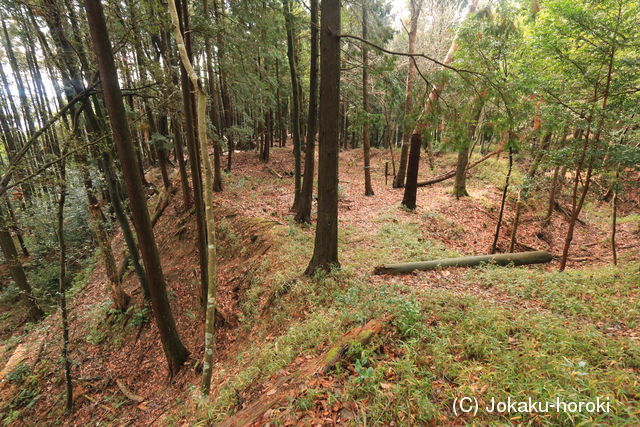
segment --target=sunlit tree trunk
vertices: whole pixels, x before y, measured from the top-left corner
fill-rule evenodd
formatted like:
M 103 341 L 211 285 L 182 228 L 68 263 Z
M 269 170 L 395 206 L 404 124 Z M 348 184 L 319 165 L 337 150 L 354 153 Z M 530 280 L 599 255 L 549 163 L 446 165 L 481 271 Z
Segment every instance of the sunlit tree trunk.
M 310 54 L 310 78 L 309 101 L 305 161 L 304 178 L 301 191 L 299 203 L 297 209 L 295 220 L 301 223 L 311 223 L 311 216 L 313 189 L 315 162 L 315 139 L 317 131 L 318 117 L 318 59 L 319 55 L 318 48 L 319 0 L 311 0 L 311 18 L 310 31 L 311 35 Z

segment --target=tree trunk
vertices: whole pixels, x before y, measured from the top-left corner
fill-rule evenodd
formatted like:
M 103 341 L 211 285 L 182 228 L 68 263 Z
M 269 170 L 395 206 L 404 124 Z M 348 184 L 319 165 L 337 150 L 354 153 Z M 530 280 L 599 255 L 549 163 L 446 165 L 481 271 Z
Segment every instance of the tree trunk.
M 293 17 L 291 11 L 291 0 L 283 0 L 285 23 L 287 38 L 287 51 L 290 73 L 292 92 L 292 124 L 295 166 L 294 175 L 294 196 L 293 209 L 296 210 L 300 200 L 301 180 L 301 147 L 300 124 L 300 96 L 299 91 L 298 76 L 296 68 L 296 58 L 294 44 L 294 38 Z
M 103 153 L 102 158 L 103 167 L 112 206 L 121 229 L 133 266 L 146 300 L 151 300 L 148 282 L 143 268 L 140 263 L 139 252 L 122 201 L 123 196 L 119 190 L 120 186 L 113 170 L 113 160 L 110 153 Z M 118 272 L 119 280 L 121 276 Z
M 554 169 L 554 172 L 549 193 L 549 198 L 547 210 L 545 217 L 542 224 L 543 229 L 547 227 L 550 223 L 552 215 L 556 201 L 556 193 L 559 186 L 559 176 L 560 166 L 556 166 Z
M 466 189 L 466 175 L 469 162 L 470 146 L 469 146 L 474 137 L 482 111 L 484 102 L 483 97 L 483 93 L 472 103 L 474 109 L 470 121 L 467 126 L 467 139 L 463 148 L 458 153 L 456 172 L 453 193 L 458 199 L 469 195 Z
M 580 159 L 576 171 L 572 195 L 572 210 L 559 268 L 560 272 L 565 269 L 569 250 L 573 237 L 576 222 L 581 211 L 590 185 L 593 169 L 596 158 L 596 154 L 592 153 L 587 167 L 587 171 L 581 194 L 578 198 L 578 187 L 581 180 L 580 176 L 586 157 L 589 144 L 589 131 L 593 117 L 592 115 L 588 121 L 590 126 L 587 130 Z M 605 88 L 604 89 L 602 99 L 601 115 L 593 142 L 594 150 L 598 147 L 604 122 L 612 76 L 614 59 L 616 50 L 612 48 L 610 54 Z M 594 98 L 594 104 L 599 100 L 597 89 Z
M 415 79 L 416 69 L 412 58 L 408 58 L 408 67 L 406 83 L 404 111 L 404 127 L 401 152 L 397 174 L 395 176 L 393 183 L 393 188 L 404 188 L 410 139 L 411 135 L 407 128 L 408 119 L 411 114 L 412 106 L 412 95 Z M 409 40 L 408 49 L 408 53 L 413 54 L 415 51 L 418 22 L 421 11 L 423 0 L 411 0 L 410 3 L 411 10 L 410 27 L 408 35 Z
M 365 196 L 371 196 L 375 194 L 372 188 L 370 164 L 370 141 L 368 117 L 369 110 L 368 89 L 369 82 L 368 73 L 368 50 L 364 42 L 362 45 L 362 93 L 363 111 L 365 115 L 362 131 L 363 145 L 364 169 L 365 192 Z M 368 36 L 367 19 L 367 5 L 363 0 L 362 9 L 362 37 L 366 40 Z
M 402 202 L 402 205 L 408 209 L 415 210 L 416 206 L 417 190 L 417 182 L 419 170 L 420 153 L 421 143 L 421 134 L 418 132 L 414 132 L 411 137 L 411 142 L 407 172 L 407 176 L 404 194 Z
M 191 172 L 195 205 L 196 219 L 196 230 L 198 238 L 198 251 L 200 271 L 200 301 L 202 309 L 205 309 L 207 292 L 206 287 L 207 278 L 206 243 L 206 230 L 201 171 L 199 158 L 198 141 L 195 133 L 194 124 L 198 122 L 194 116 L 194 107 L 191 89 L 193 86 L 185 69 L 184 64 L 180 63 L 181 79 L 185 117 L 185 128 L 187 136 L 187 146 L 189 154 L 189 160 Z M 189 29 L 187 23 L 188 17 L 186 13 L 187 5 L 182 3 L 187 0 L 176 0 L 177 11 L 181 26 L 180 29 L 185 38 L 185 48 L 191 62 L 190 42 L 188 33 Z
M 223 131 L 220 119 L 220 112 L 216 90 L 215 80 L 215 76 L 212 59 L 213 55 L 209 37 L 205 37 L 205 48 L 206 62 L 207 78 L 209 94 L 212 100 L 213 107 L 210 111 L 210 117 L 212 122 L 216 128 L 219 139 L 214 140 L 214 168 L 213 191 L 219 192 L 223 190 L 223 185 L 221 165 L 221 158 L 222 154 L 221 143 Z M 210 12 L 207 0 L 203 0 L 203 7 L 206 17 L 210 17 Z
M 320 269 L 328 270 L 333 267 L 339 267 L 338 254 L 338 166 L 339 142 L 338 125 L 340 90 L 340 40 L 338 36 L 341 27 L 340 0 L 321 0 L 320 51 L 322 60 L 320 64 L 320 101 L 318 185 L 318 213 L 313 255 L 305 273 L 310 276 Z
M 87 197 L 90 222 L 91 228 L 94 234 L 101 252 L 110 286 L 111 296 L 113 302 L 117 309 L 122 312 L 126 311 L 131 297 L 125 293 L 118 273 L 115 259 L 107 233 L 104 226 L 104 216 L 100 208 L 98 200 L 95 195 L 92 181 L 86 166 L 88 160 L 83 156 L 78 156 L 78 162 L 80 165 L 81 173 Z
M 61 185 L 58 203 L 57 220 L 57 229 L 56 229 L 59 245 L 59 279 L 58 283 L 59 299 L 59 304 L 61 312 L 62 332 L 63 340 L 62 353 L 62 357 L 64 365 L 66 389 L 66 410 L 71 411 L 73 402 L 73 389 L 71 373 L 71 365 L 68 354 L 69 338 L 68 316 L 66 302 L 66 245 L 64 235 L 64 208 L 66 197 L 66 187 L 65 160 L 59 165 L 60 173 L 60 179 Z
M 419 142 L 421 140 L 421 135 L 427 126 L 422 121 L 430 115 L 439 99 L 441 93 L 446 85 L 446 81 L 442 81 L 434 86 L 426 100 L 422 110 L 421 116 L 412 134 L 417 134 Z M 453 61 L 453 57 L 458 47 L 456 34 L 444 60 L 442 61 L 445 65 L 449 64 Z M 409 194 L 405 188 L 404 200 L 411 204 L 411 201 L 416 199 L 417 186 L 412 183 Z M 476 9 L 478 0 L 470 0 L 462 20 Z M 415 166 L 416 170 L 411 172 L 411 175 L 415 173 L 416 183 L 419 169 L 419 160 Z M 416 156 L 419 158 L 419 151 L 420 147 L 418 144 Z M 413 135 L 412 136 L 411 148 L 413 148 L 414 144 Z M 405 204 L 410 210 L 412 208 Z M 407 186 L 409 184 L 407 179 Z M 412 204 L 415 206 L 415 202 Z
M 148 280 L 152 301 L 152 307 L 171 374 L 176 373 L 187 358 L 188 354 L 179 337 L 169 303 L 159 255 L 148 212 L 139 171 L 135 163 L 135 157 L 114 61 L 102 7 L 99 0 L 85 0 L 85 8 L 89 24 L 94 51 L 96 55 L 102 84 L 105 103 L 108 111 L 113 135 L 124 176 L 126 188 Z
M 213 212 L 213 174 L 208 154 L 209 148 L 207 134 L 206 113 L 207 95 L 200 83 L 193 68 L 179 28 L 179 19 L 174 0 L 169 0 L 169 10 L 173 23 L 173 30 L 180 54 L 181 60 L 193 86 L 197 89 L 197 110 L 198 138 L 200 142 L 200 154 L 204 167 L 204 193 L 207 240 L 207 289 L 205 335 L 205 348 L 204 353 L 202 391 L 205 396 L 209 393 L 215 345 L 215 318 L 217 285 L 215 224 Z
M 618 261 L 617 252 L 616 233 L 617 229 L 617 219 L 618 197 L 618 192 L 617 188 L 619 176 L 619 170 L 616 170 L 615 182 L 613 187 L 612 210 L 611 233 L 610 242 L 611 240 L 612 260 L 613 264 L 617 265 Z
M 522 199 L 522 191 L 519 191 L 518 198 L 516 204 L 516 210 L 511 232 L 510 239 L 510 243 L 509 247 L 508 252 L 513 252 L 516 243 L 517 233 L 519 223 L 524 203 Z
M 492 255 L 467 256 L 428 261 L 403 263 L 382 265 L 374 268 L 374 274 L 406 274 L 418 270 L 422 271 L 427 270 L 431 270 L 448 267 L 467 267 L 480 265 L 484 263 L 494 263 L 501 266 L 512 264 L 516 266 L 550 262 L 553 258 L 550 253 L 543 251 L 526 252 Z
M 311 0 L 311 8 L 310 31 L 311 35 L 310 54 L 310 83 L 309 96 L 308 119 L 306 142 L 305 162 L 304 177 L 295 219 L 298 223 L 311 223 L 311 216 L 313 189 L 315 162 L 315 139 L 317 131 L 318 117 L 317 103 L 318 95 L 318 58 L 319 54 L 318 49 L 318 18 L 319 0 Z
M 507 174 L 505 180 L 505 185 L 502 194 L 500 209 L 495 231 L 494 238 L 491 249 L 491 254 L 495 253 L 497 248 L 497 244 L 499 237 L 504 211 L 505 204 L 508 191 L 509 185 L 513 164 L 513 153 L 511 147 L 509 150 L 509 165 Z

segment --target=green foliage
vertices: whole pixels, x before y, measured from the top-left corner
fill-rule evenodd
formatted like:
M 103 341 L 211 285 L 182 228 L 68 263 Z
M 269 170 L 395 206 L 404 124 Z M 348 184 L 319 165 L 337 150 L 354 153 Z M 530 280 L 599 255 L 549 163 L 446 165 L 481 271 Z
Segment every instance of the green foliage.
M 26 363 L 20 363 L 7 375 L 6 380 L 18 388 L 18 392 L 12 395 L 9 401 L 0 406 L 0 419 L 4 425 L 11 425 L 19 419 L 23 410 L 32 408 L 40 397 L 41 392 L 38 386 L 38 382 L 41 378 L 35 373 L 31 369 Z
M 622 325 L 629 328 L 638 327 L 640 316 L 640 306 L 636 303 L 640 290 L 640 271 L 637 264 L 632 263 L 623 267 L 602 267 L 564 272 L 543 272 L 518 268 L 491 266 L 486 266 L 470 275 L 469 280 L 478 282 L 487 287 L 495 287 L 519 298 L 540 300 L 548 309 L 563 315 L 589 318 L 591 321 L 604 323 L 605 327 L 618 327 Z

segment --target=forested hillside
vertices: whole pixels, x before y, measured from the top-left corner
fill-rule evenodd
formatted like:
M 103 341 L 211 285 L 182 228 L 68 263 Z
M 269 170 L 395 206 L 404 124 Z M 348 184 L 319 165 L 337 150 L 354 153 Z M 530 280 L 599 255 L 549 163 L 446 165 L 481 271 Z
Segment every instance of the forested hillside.
M 625 0 L 0 0 L 0 420 L 3 425 L 511 425 L 638 425 L 640 419 L 640 2 Z

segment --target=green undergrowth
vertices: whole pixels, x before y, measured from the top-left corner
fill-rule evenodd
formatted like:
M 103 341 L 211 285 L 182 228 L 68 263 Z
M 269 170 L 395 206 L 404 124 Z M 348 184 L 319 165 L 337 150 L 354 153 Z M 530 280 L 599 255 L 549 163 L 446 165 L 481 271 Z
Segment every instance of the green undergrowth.
M 417 221 L 406 221 L 398 218 L 397 212 L 399 208 L 394 207 L 387 213 L 372 220 L 377 230 L 374 235 L 369 235 L 366 230 L 362 230 L 355 227 L 343 227 L 340 232 L 341 256 L 345 263 L 356 268 L 361 268 L 371 270 L 375 265 L 387 263 L 428 260 L 446 257 L 459 256 L 460 254 L 455 251 L 447 249 L 441 242 L 428 238 L 421 224 Z M 456 229 L 452 227 L 454 234 Z
M 201 423 L 219 422 L 262 393 L 262 384 L 286 368 L 295 372 L 294 367 L 328 349 L 343 333 L 370 320 L 389 318 L 387 328 L 367 345 L 354 347 L 329 375 L 332 387 L 311 387 L 271 413 L 278 423 L 304 416 L 307 410 L 337 404 L 351 412 L 351 424 L 402 425 L 440 424 L 454 421 L 480 424 L 585 424 L 636 425 L 640 422 L 639 399 L 640 346 L 631 339 L 610 337 L 588 322 L 571 321 L 567 315 L 579 315 L 596 320 L 617 319 L 632 328 L 637 323 L 637 267 L 548 273 L 524 268 L 484 267 L 469 274 L 468 280 L 476 280 L 525 298 L 540 297 L 545 289 L 551 312 L 536 312 L 446 290 L 409 286 L 397 278 L 374 282 L 362 269 L 381 262 L 445 256 L 456 254 L 423 238 L 417 224 L 380 217 L 376 235 L 368 238 L 365 230 L 346 226 L 340 233 L 342 269 L 310 277 L 301 276 L 312 252 L 313 232 L 293 223 L 274 227 L 272 248 L 252 271 L 242 304 L 241 326 L 249 336 L 245 347 L 218 364 L 213 384 L 220 384 L 196 415 Z M 481 405 L 510 398 L 518 400 L 551 401 L 558 398 L 568 402 L 609 400 L 611 413 L 485 413 L 457 418 L 452 409 L 454 399 L 466 396 L 477 398 Z
M 480 284 L 485 287 L 493 287 L 523 299 L 534 299 L 542 302 L 543 306 L 556 313 L 568 316 L 580 316 L 595 322 L 602 322 L 611 327 L 619 327 L 636 328 L 640 326 L 640 264 L 632 263 L 617 267 L 594 267 L 576 270 L 546 272 L 538 269 L 488 266 L 468 272 L 468 280 Z
M 131 337 L 145 324 L 149 321 L 150 312 L 148 307 L 140 307 L 132 304 L 124 313 L 115 309 L 111 300 L 107 300 L 102 303 L 97 305 L 93 308 L 89 318 L 85 326 L 85 338 L 86 342 L 92 345 L 102 345 L 109 344 L 120 348 L 124 345 L 126 340 Z

